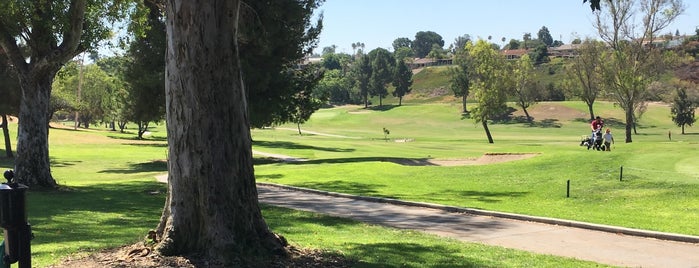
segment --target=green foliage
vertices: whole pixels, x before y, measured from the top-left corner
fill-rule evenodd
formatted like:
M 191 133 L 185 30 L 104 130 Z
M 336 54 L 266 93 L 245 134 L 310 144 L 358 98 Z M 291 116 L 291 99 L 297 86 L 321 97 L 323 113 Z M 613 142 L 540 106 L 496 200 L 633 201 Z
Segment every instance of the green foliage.
M 163 120 L 165 116 L 165 53 L 166 35 L 164 17 L 158 6 L 145 0 L 146 6 L 140 6 L 147 14 L 146 28 L 142 35 L 135 36 L 135 40 L 130 44 L 128 51 L 128 59 L 125 65 L 124 77 L 128 84 L 125 104 L 122 117 L 129 121 L 137 123 L 139 127 L 138 137 L 142 138 L 144 133 L 148 130 L 149 123 Z
M 526 109 L 535 104 L 540 97 L 539 94 L 538 85 L 535 80 L 536 78 L 536 74 L 534 70 L 534 66 L 528 55 L 524 55 L 513 65 L 512 75 L 514 82 L 512 89 L 513 94 L 516 98 L 515 104 L 524 111 L 528 121 L 532 120 Z
M 320 109 L 323 104 L 327 102 L 328 96 L 323 92 L 315 90 L 316 86 L 323 77 L 323 70 L 317 65 L 312 64 L 302 69 L 294 71 L 293 86 L 295 87 L 294 91 L 297 92 L 292 98 L 293 106 L 295 106 L 295 112 L 292 116 L 292 121 L 298 125 L 303 124 L 316 110 Z
M 382 106 L 382 99 L 388 95 L 387 84 L 389 84 L 393 79 L 395 60 L 388 50 L 382 48 L 378 48 L 371 51 L 368 56 L 371 62 L 371 75 L 369 81 L 369 94 L 372 96 L 378 96 L 380 101 L 379 106 Z
M 398 51 L 401 48 L 411 48 L 412 46 L 412 42 L 409 38 L 405 37 L 400 37 L 402 38 L 396 38 L 393 42 L 392 44 L 394 51 Z
M 394 96 L 399 98 L 399 105 L 402 105 L 402 98 L 409 93 L 410 93 L 413 81 L 412 80 L 412 72 L 405 62 L 403 60 L 399 60 L 395 69 L 394 77 L 393 81 L 393 85 L 395 89 L 392 94 Z
M 454 60 L 456 66 L 451 68 L 450 67 L 451 75 L 451 89 L 455 97 L 461 97 L 462 101 L 462 112 L 468 113 L 466 101 L 470 92 L 471 84 L 471 76 L 473 76 L 474 66 L 474 62 L 470 55 L 470 51 L 465 49 L 473 44 L 469 41 L 464 44 L 464 49 L 457 50 Z
M 415 53 L 416 57 L 421 58 L 426 57 L 433 48 L 433 45 L 436 44 L 441 49 L 444 45 L 444 40 L 440 35 L 435 32 L 431 31 L 420 31 L 416 33 L 415 38 L 412 43 L 412 47 Z
M 538 32 L 537 34 L 538 40 L 539 40 L 544 43 L 547 47 L 551 47 L 554 41 L 547 27 L 543 26 L 542 27 Z
M 464 36 L 460 36 L 456 38 L 455 39 L 453 45 L 453 53 L 457 53 L 465 49 L 466 43 L 471 42 L 471 38 L 470 35 L 466 34 L 462 35 Z
M 318 94 L 328 97 L 328 101 L 332 104 L 340 105 L 347 104 L 358 104 L 362 102 L 362 97 L 358 91 L 356 91 L 352 84 L 351 78 L 349 74 L 345 75 L 339 70 L 326 70 L 322 79 L 318 83 L 314 92 L 318 92 Z
M 19 112 L 20 92 L 21 90 L 17 74 L 7 63 L 9 62 L 0 48 L 0 82 L 0 92 L 2 92 L 2 96 L 0 99 L 0 115 L 5 114 L 11 114 L 15 115 Z
M 297 77 L 292 74 L 298 62 L 316 46 L 318 37 L 322 28 L 322 15 L 314 25 L 311 20 L 313 12 L 324 0 L 284 0 L 282 1 L 260 1 L 246 2 L 241 12 L 239 42 L 241 64 L 245 74 L 244 82 L 247 92 L 250 122 L 253 127 L 261 127 L 293 121 L 296 115 L 296 108 L 293 104 L 293 99 L 297 96 L 299 88 L 295 86 L 299 81 L 293 81 Z M 141 17 L 133 23 L 140 25 L 131 28 L 139 29 L 142 34 L 137 34 L 135 38 L 143 37 L 144 45 L 134 52 L 153 57 L 134 61 L 135 64 L 149 65 L 153 68 L 145 70 L 164 70 L 156 66 L 165 58 L 153 53 L 163 53 L 165 48 L 155 33 L 148 34 L 148 31 L 158 31 L 161 27 L 160 23 L 149 18 L 155 25 L 149 26 L 143 15 L 147 14 L 151 17 L 162 16 L 162 12 L 153 10 L 147 12 L 140 9 Z M 144 114 L 143 118 L 129 119 L 144 123 L 162 111 L 162 106 L 157 105 L 146 111 L 130 111 L 129 114 Z M 347 60 L 345 56 L 327 60 L 328 69 L 343 68 Z M 157 39 L 150 44 L 145 40 L 149 35 Z M 153 78 L 145 78 L 140 81 L 147 83 L 154 82 Z M 335 46 L 328 48 L 327 54 L 334 54 Z M 141 96 L 130 96 L 134 99 L 142 99 Z M 139 75 L 139 71 L 132 74 Z M 159 33 L 165 34 L 161 29 Z M 145 90 L 152 93 L 156 91 Z M 139 105 L 131 107 L 142 107 Z
M 506 109 L 506 104 L 507 96 L 506 92 L 509 82 L 507 81 L 509 76 L 505 68 L 506 64 L 505 59 L 484 40 L 479 40 L 475 45 L 466 47 L 472 60 L 473 71 L 472 74 L 471 87 L 477 106 L 471 111 L 472 117 L 477 123 L 492 119 L 502 114 Z
M 673 122 L 682 129 L 682 134 L 685 134 L 685 126 L 692 126 L 696 122 L 695 113 L 696 108 L 699 106 L 699 92 L 697 92 L 696 86 L 688 83 L 682 83 L 677 86 L 674 99 L 673 100 L 671 108 L 671 113 Z
M 602 88 L 602 66 L 605 61 L 604 57 L 606 48 L 604 44 L 593 40 L 587 39 L 578 47 L 578 56 L 572 59 L 566 67 L 565 77 L 563 83 L 564 88 L 573 96 L 577 97 L 587 104 L 591 121 L 595 116 L 593 106 L 597 98 L 601 94 Z
M 245 75 L 244 82 L 247 93 L 250 122 L 252 127 L 262 127 L 291 121 L 296 109 L 291 100 L 296 93 L 294 77 L 290 74 L 297 63 L 317 45 L 317 40 L 322 28 L 322 15 L 312 24 L 313 12 L 324 0 L 281 0 L 279 1 L 247 1 L 241 10 L 239 40 L 241 63 Z
M 352 79 L 354 80 L 354 84 L 362 99 L 364 103 L 364 107 L 367 108 L 368 106 L 370 90 L 370 79 L 372 75 L 372 63 L 370 57 L 367 55 L 361 55 L 357 63 L 353 65 L 352 74 Z
M 62 113 L 61 119 L 65 119 L 65 113 L 78 112 L 80 124 L 87 128 L 92 124 L 105 120 L 112 108 L 112 95 L 118 88 L 118 81 L 104 71 L 97 64 L 81 65 L 79 61 L 71 61 L 58 73 L 56 81 L 54 79 L 50 110 L 51 114 Z
M 534 63 L 535 65 L 539 65 L 543 63 L 549 62 L 550 60 L 548 56 L 548 49 L 546 45 L 544 44 L 538 44 L 529 54 L 529 55 Z
M 509 50 L 515 50 L 520 48 L 520 41 L 519 41 L 515 39 L 510 39 L 509 43 L 506 45 L 505 45 L 504 49 Z
M 412 49 L 408 47 L 400 47 L 394 51 L 394 57 L 397 61 L 399 60 L 403 61 L 407 60 L 412 61 L 413 58 L 415 54 L 414 53 Z

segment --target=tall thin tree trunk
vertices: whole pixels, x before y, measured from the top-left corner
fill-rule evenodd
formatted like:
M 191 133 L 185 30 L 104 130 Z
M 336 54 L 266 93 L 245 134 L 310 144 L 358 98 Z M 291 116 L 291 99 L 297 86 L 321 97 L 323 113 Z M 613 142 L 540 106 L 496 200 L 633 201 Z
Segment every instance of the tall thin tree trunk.
M 464 94 L 462 97 L 462 107 L 463 113 L 468 113 L 467 106 L 467 94 Z
M 488 127 L 487 123 L 487 119 L 484 119 L 480 122 L 482 122 L 482 125 L 486 133 L 488 140 L 489 143 L 493 144 L 494 142 L 491 134 Z
M 49 120 L 48 115 L 51 86 L 51 83 L 55 73 L 47 75 L 40 71 L 36 70 L 27 74 L 20 74 L 21 78 L 21 86 L 22 96 L 20 104 L 17 150 L 17 156 L 15 160 L 15 175 L 18 181 L 27 185 L 33 186 L 34 185 L 52 188 L 58 186 L 51 174 L 50 169 L 48 138 L 48 126 Z
M 9 158 L 13 158 L 12 146 L 11 145 L 11 140 L 9 132 L 9 125 L 8 116 L 5 114 L 2 115 L 3 124 L 1 125 L 3 130 L 3 134 L 5 143 L 6 156 Z
M 633 110 L 629 108 L 626 112 L 625 110 L 626 116 L 625 135 L 626 139 L 625 140 L 626 143 L 631 143 L 632 141 L 632 132 L 634 121 Z
M 593 109 L 593 103 L 587 103 L 588 108 L 590 116 L 590 120 L 594 120 L 595 118 L 594 112 Z
M 167 202 L 157 230 L 160 241 L 156 249 L 165 255 L 176 255 L 197 253 L 229 263 L 253 261 L 275 254 L 286 254 L 282 240 L 270 231 L 261 214 L 257 197 L 252 160 L 251 140 L 245 92 L 243 86 L 237 45 L 238 17 L 241 0 L 186 1 L 182 0 L 167 0 L 167 7 L 166 103 L 169 152 L 169 178 Z
M 528 122 L 532 122 L 532 119 L 527 110 L 525 107 L 522 107 L 522 109 L 525 114 L 526 118 Z

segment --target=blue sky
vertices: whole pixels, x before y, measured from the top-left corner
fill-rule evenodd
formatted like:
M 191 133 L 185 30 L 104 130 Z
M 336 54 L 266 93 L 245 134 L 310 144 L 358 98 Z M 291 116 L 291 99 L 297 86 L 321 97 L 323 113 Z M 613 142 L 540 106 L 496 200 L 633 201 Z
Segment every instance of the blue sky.
M 501 38 L 521 40 L 524 33 L 531 33 L 534 39 L 541 27 L 546 26 L 554 39 L 562 41 L 567 44 L 577 36 L 581 38 L 597 36 L 592 24 L 594 17 L 588 4 L 583 5 L 582 0 L 327 0 L 315 13 L 323 12 L 324 16 L 323 29 L 316 52 L 320 52 L 323 47 L 334 45 L 338 47 L 336 52 L 352 53 L 351 43 L 363 42 L 368 50 L 380 47 L 392 50 L 392 41 L 399 37 L 406 37 L 412 40 L 418 31 L 433 31 L 441 35 L 445 41 L 445 48 L 454 42 L 456 37 L 468 34 L 473 38 L 487 39 L 490 34 L 493 42 L 501 44 Z M 699 2 L 685 0 L 686 12 L 664 31 L 665 33 L 678 31 L 682 34 L 694 34 L 699 22 Z

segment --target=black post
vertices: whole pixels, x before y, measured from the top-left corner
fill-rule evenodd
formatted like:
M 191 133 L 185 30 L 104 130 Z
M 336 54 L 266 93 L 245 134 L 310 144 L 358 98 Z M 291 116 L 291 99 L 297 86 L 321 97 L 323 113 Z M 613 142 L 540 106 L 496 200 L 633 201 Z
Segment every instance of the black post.
M 567 192 L 566 197 L 569 198 L 570 196 L 570 180 L 567 180 Z
M 620 169 L 620 173 L 619 180 L 622 181 L 623 179 L 623 166 L 621 166 Z

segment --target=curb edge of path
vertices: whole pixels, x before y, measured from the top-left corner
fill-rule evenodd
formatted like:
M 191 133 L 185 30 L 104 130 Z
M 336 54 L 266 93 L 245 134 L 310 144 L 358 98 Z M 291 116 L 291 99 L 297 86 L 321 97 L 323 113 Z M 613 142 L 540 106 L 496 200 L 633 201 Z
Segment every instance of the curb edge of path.
M 696 244 L 699 243 L 699 236 L 679 234 L 637 229 L 607 225 L 552 218 L 493 211 L 469 208 L 451 206 L 420 202 L 407 201 L 388 198 L 360 196 L 341 193 L 324 191 L 306 188 L 262 182 L 257 182 L 258 185 L 280 188 L 329 196 L 341 197 L 359 200 L 393 204 L 398 205 L 420 207 L 436 209 L 451 212 L 497 217 L 523 221 L 527 221 L 585 229 L 586 229 L 618 234 L 681 242 L 692 243 Z

